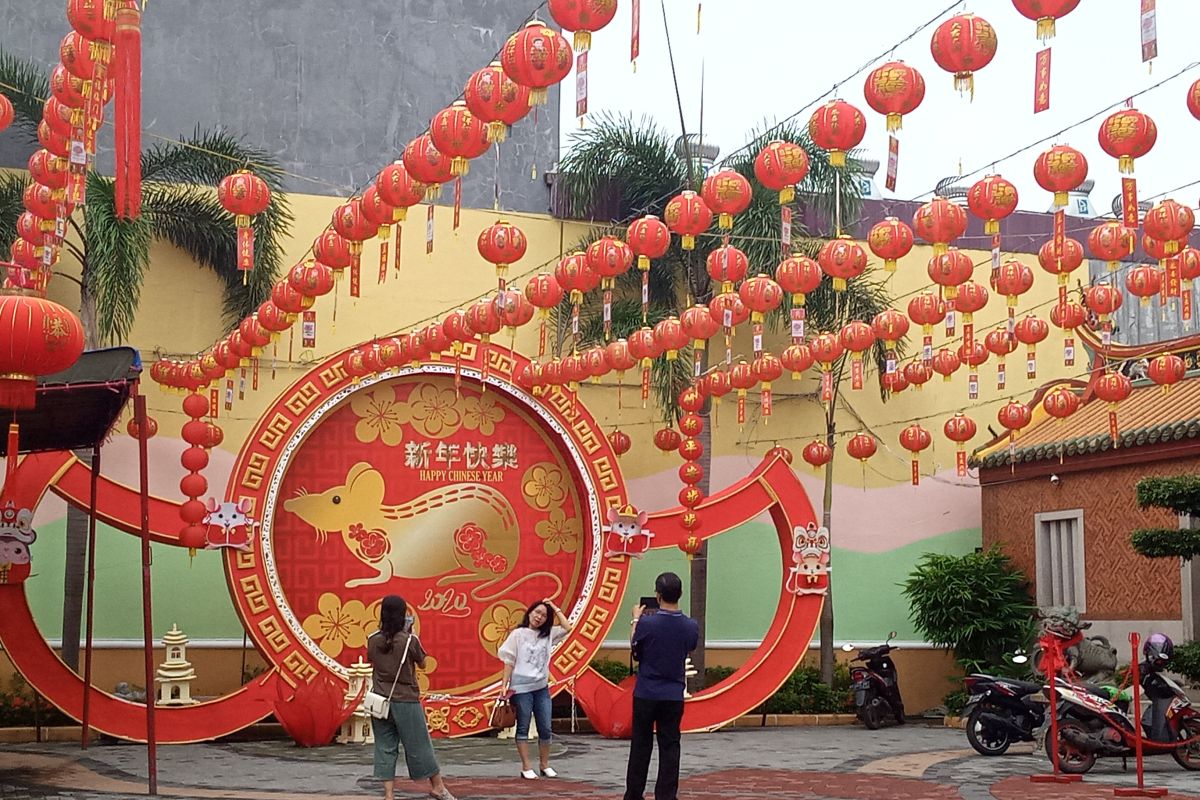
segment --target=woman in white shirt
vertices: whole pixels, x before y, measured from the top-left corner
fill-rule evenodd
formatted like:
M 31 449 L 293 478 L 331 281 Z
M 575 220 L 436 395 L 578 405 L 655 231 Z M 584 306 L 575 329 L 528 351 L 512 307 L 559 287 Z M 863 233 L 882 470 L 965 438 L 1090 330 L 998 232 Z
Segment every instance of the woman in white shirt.
M 540 776 L 532 769 L 529 754 L 529 732 L 531 717 L 536 719 L 539 744 L 539 770 L 542 777 L 553 778 L 558 776 L 549 763 L 551 738 L 551 698 L 549 690 L 549 665 L 551 649 L 569 633 L 572 624 L 550 600 L 540 600 L 529 607 L 519 627 L 513 630 L 499 649 L 498 654 L 504 664 L 503 691 L 511 693 L 511 700 L 517 716 L 515 741 L 521 762 L 521 777 L 531 780 Z

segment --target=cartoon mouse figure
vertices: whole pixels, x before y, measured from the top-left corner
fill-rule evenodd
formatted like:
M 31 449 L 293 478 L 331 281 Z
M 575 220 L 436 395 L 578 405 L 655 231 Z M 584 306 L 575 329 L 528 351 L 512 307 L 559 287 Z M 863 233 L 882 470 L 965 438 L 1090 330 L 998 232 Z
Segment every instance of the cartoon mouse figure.
M 248 516 L 251 509 L 248 499 L 244 498 L 237 503 L 225 502 L 218 504 L 211 496 L 207 501 L 208 513 L 203 521 L 206 528 L 206 542 L 205 549 L 215 549 L 227 547 L 245 551 L 250 550 L 250 539 L 257 525 L 257 521 Z
M 787 591 L 799 595 L 824 595 L 828 592 L 830 567 L 829 533 L 825 527 L 818 528 L 814 523 L 809 523 L 805 528 L 795 527 L 793 534 L 792 566 L 789 571 L 785 587 Z
M 36 533 L 32 528 L 32 512 L 28 509 L 17 509 L 10 500 L 0 510 L 0 584 L 13 583 L 21 583 L 30 575 L 31 565 L 30 545 L 36 540 Z
M 609 507 L 607 514 L 608 523 L 603 529 L 606 534 L 606 557 L 628 557 L 641 558 L 648 549 L 654 534 L 644 527 L 648 520 L 648 512 L 638 510 L 631 505 L 627 505 L 620 509 Z

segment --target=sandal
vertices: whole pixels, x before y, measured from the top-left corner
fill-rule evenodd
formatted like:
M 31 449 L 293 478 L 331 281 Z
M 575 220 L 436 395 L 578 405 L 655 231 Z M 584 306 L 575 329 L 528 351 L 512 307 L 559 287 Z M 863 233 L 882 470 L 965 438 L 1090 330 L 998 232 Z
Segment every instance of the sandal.
M 541 769 L 541 776 L 547 778 L 558 778 L 558 773 L 551 767 L 547 766 L 547 767 Z
M 436 792 L 429 792 L 429 797 L 433 798 L 433 800 L 457 800 L 453 794 L 448 789 L 444 788 L 440 793 Z
M 538 775 L 535 771 L 530 769 L 520 771 L 520 775 L 523 779 L 530 780 L 534 780 L 538 779 Z

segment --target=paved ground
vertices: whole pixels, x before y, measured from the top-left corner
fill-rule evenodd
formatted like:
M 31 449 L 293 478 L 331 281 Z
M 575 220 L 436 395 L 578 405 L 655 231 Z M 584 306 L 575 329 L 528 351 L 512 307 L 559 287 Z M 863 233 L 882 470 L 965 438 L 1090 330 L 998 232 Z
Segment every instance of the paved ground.
M 1003 758 L 983 758 L 971 752 L 961 731 L 914 725 L 871 732 L 858 727 L 769 729 L 746 729 L 684 738 L 682 800 L 815 800 L 822 798 L 881 800 L 1025 800 L 1029 798 L 1109 798 L 1113 785 L 1134 786 L 1134 775 L 1122 773 L 1120 760 L 1101 761 L 1082 785 L 1058 786 L 1029 783 L 1028 774 L 1048 771 L 1046 760 L 1032 756 L 1028 745 Z M 164 747 L 159 749 L 159 794 L 175 798 L 260 800 L 359 799 L 382 793 L 371 778 L 371 749 L 344 745 L 303 751 L 286 742 L 270 741 Z M 511 742 L 487 738 L 438 742 L 438 753 L 449 784 L 459 798 L 608 799 L 620 797 L 628 745 L 590 735 L 565 735 L 558 738 L 553 759 L 561 780 L 520 781 Z M 0 799 L 21 800 L 32 798 L 100 798 L 116 800 L 145 795 L 146 751 L 142 745 L 100 745 L 83 752 L 75 744 L 7 745 L 0 753 Z M 1148 785 L 1170 788 L 1170 797 L 1200 799 L 1200 776 L 1185 772 L 1169 757 L 1148 759 Z M 419 788 L 402 781 L 398 796 L 421 798 Z

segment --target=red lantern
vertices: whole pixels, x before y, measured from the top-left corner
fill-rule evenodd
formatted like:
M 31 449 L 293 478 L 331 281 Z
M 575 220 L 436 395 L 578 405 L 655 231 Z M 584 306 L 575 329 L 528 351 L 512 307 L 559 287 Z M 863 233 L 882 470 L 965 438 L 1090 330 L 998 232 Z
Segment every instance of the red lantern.
M 942 322 L 946 315 L 946 308 L 944 303 L 935 293 L 925 291 L 910 299 L 908 306 L 908 316 L 913 322 L 922 326 L 923 336 L 923 359 L 927 361 L 932 358 L 932 331 L 934 326 Z
M 36 182 L 46 185 L 57 191 L 64 189 L 67 184 L 69 174 L 66 161 L 55 156 L 45 149 L 39 149 L 28 159 L 28 166 L 31 178 Z
M 864 369 L 863 364 L 863 354 L 874 344 L 875 338 L 872 328 L 869 324 L 855 319 L 843 327 L 839 334 L 839 341 L 846 350 L 850 352 L 852 381 L 852 389 L 859 390 L 863 388 Z
M 1055 20 L 1067 15 L 1079 5 L 1080 0 L 1013 0 L 1013 4 L 1020 13 L 1027 18 L 1037 22 L 1037 38 L 1044 43 L 1055 36 Z
M 83 330 L 79 319 L 65 307 L 46 299 L 18 294 L 0 294 L 0 377 L 0 408 L 25 409 L 34 407 L 36 392 L 36 377 L 62 371 L 76 362 L 83 350 Z M 9 475 L 15 466 L 16 452 L 9 443 Z
M 1000 265 L 995 277 L 993 285 L 997 292 L 1006 296 L 1011 318 L 1013 309 L 1018 305 L 1019 297 L 1032 287 L 1034 280 L 1034 274 L 1029 267 L 1018 261 L 1006 261 Z
M 680 430 L 691 436 L 697 436 L 703 429 L 703 420 L 697 415 L 703 407 L 705 400 L 703 393 L 699 385 L 691 385 L 680 392 L 678 400 L 679 407 L 688 413 L 680 420 Z
M 6 130 L 11 124 L 14 118 L 15 113 L 11 101 L 4 95 L 0 92 L 0 132 Z
M 914 386 L 919 390 L 932 378 L 933 370 L 931 365 L 922 360 L 913 360 L 904 365 L 903 369 L 898 371 L 908 383 Z
M 773 382 L 778 380 L 783 375 L 783 366 L 780 359 L 769 353 L 762 353 L 753 361 L 752 370 L 754 377 L 761 385 L 761 412 L 765 423 L 772 413 L 772 400 L 771 387 Z
M 1190 247 L 1186 247 L 1177 254 L 1177 259 L 1182 285 L 1182 290 L 1186 292 L 1191 290 L 1194 280 L 1200 277 L 1200 250 Z
M 989 64 L 995 55 L 997 47 L 997 36 L 992 26 L 985 19 L 969 14 L 962 14 L 947 19 L 936 29 L 931 42 L 931 52 L 938 66 L 954 75 L 954 86 L 960 93 L 969 92 L 972 99 L 974 95 L 974 73 Z
M 756 179 L 767 189 L 778 192 L 781 206 L 790 203 L 794 200 L 796 185 L 803 181 L 809 171 L 809 157 L 801 146 L 792 142 L 773 140 L 766 145 L 756 158 L 754 168 Z
M 529 105 L 545 105 L 548 98 L 548 87 L 558 84 L 569 74 L 573 63 L 571 46 L 561 34 L 535 19 L 508 39 L 501 53 L 501 62 L 504 72 L 515 82 L 530 89 Z
M 1101 147 L 1108 155 L 1119 159 L 1119 172 L 1129 174 L 1134 173 L 1134 159 L 1144 156 L 1151 150 L 1157 139 L 1157 128 L 1152 118 L 1136 109 L 1126 108 L 1116 112 L 1104 120 L 1099 131 L 1099 142 Z
M 838 292 L 846 290 L 848 281 L 862 274 L 867 264 L 867 258 L 863 248 L 848 236 L 844 235 L 825 243 L 818 255 L 818 262 L 824 272 L 832 278 L 833 291 Z
M 1151 298 L 1159 293 L 1162 287 L 1162 275 L 1156 267 L 1142 264 L 1133 268 L 1126 274 L 1126 287 L 1130 293 L 1139 296 L 1142 307 L 1149 307 Z
M 95 56 L 99 56 L 103 50 L 102 46 L 95 45 L 76 31 L 71 31 L 63 39 L 60 44 L 60 57 L 64 66 L 71 74 L 84 81 L 89 81 L 94 77 L 96 63 L 93 54 L 93 48 L 96 52 Z
M 894 355 L 898 342 L 907 335 L 909 328 L 909 320 L 903 313 L 894 309 L 886 309 L 875 316 L 871 323 L 871 327 L 875 337 L 881 341 L 885 342 L 887 350 L 890 351 L 890 358 L 894 359 Z
M 809 121 L 808 128 L 811 140 L 819 147 L 829 152 L 829 163 L 835 168 L 843 168 L 846 164 L 846 153 L 859 145 L 865 136 L 866 122 L 862 112 L 849 103 L 839 99 L 833 99 L 814 111 Z
M 985 233 L 990 235 L 1000 233 L 999 221 L 1007 217 L 1016 209 L 1018 201 L 1018 192 L 1013 184 L 999 175 L 989 175 L 972 185 L 968 193 L 968 207 L 975 216 L 985 221 Z
M 984 339 L 984 343 L 988 350 L 997 356 L 1002 365 L 1005 357 L 1015 351 L 1017 347 L 1017 343 L 1014 337 L 1010 337 L 1006 329 L 1002 328 L 997 328 L 987 333 Z
M 685 310 L 681 316 L 680 322 L 686 335 L 692 340 L 694 349 L 698 352 L 703 351 L 706 347 L 706 341 L 713 336 L 720 330 L 721 326 L 713 317 L 710 309 L 707 305 L 697 304 Z
M 1032 378 L 1036 377 L 1036 345 L 1047 338 L 1049 331 L 1049 327 L 1046 322 L 1031 314 L 1014 324 L 1014 335 L 1017 340 L 1027 346 L 1027 377 Z
M 1088 288 L 1085 294 L 1085 301 L 1090 311 L 1098 316 L 1102 322 L 1107 322 L 1109 316 L 1117 311 L 1123 304 L 1122 294 L 1116 288 L 1105 283 L 1101 283 Z
M 250 219 L 266 210 L 270 202 L 270 191 L 265 181 L 247 170 L 240 170 L 222 179 L 218 187 L 218 200 L 224 209 L 235 217 L 235 223 L 237 230 L 237 265 L 239 270 L 246 271 L 252 270 L 254 266 L 254 235 Z
M 426 187 L 412 178 L 402 161 L 395 161 L 384 168 L 376 178 L 375 188 L 383 202 L 392 208 L 393 222 L 399 222 L 406 219 L 408 208 L 420 203 L 425 194 Z
M 977 426 L 973 419 L 960 413 L 956 413 L 946 421 L 943 428 L 945 436 L 956 443 L 956 464 L 958 476 L 962 477 L 967 474 L 967 459 L 965 451 L 965 444 L 975 437 L 977 430 Z
M 530 109 L 529 88 L 515 82 L 506 74 L 498 61 L 473 73 L 466 85 L 464 96 L 468 109 L 481 121 L 487 124 L 487 139 L 492 142 L 503 142 L 507 137 L 508 129 L 527 115 Z
M 925 82 L 920 72 L 901 61 L 890 61 L 878 67 L 870 73 L 865 83 L 864 92 L 867 103 L 875 112 L 886 115 L 886 128 L 890 134 L 902 128 L 902 115 L 912 113 L 924 99 L 925 91 Z
M 623 455 L 628 452 L 631 446 L 631 439 L 629 435 L 619 430 L 614 430 L 608 434 L 608 440 L 614 452 L 618 457 Z
M 146 417 L 146 439 L 154 438 L 158 431 L 158 425 L 155 419 L 151 417 Z M 140 427 L 137 423 L 136 418 L 131 418 L 127 423 L 126 429 L 129 436 L 135 439 L 140 438 Z M 199 469 L 190 471 L 198 471 L 207 465 L 207 455 L 205 452 L 203 462 L 201 464 L 198 458 L 193 464 L 200 463 Z M 185 468 L 189 465 L 185 464 Z M 204 453 L 202 449 L 200 452 Z
M 738 400 L 737 416 L 739 425 L 745 424 L 745 402 L 748 390 L 754 386 L 756 381 L 752 365 L 747 363 L 743 360 L 740 360 L 729 369 L 729 379 L 733 388 L 737 390 Z
M 958 370 L 961 365 L 961 361 L 955 352 L 945 349 L 940 349 L 937 354 L 932 357 L 932 369 L 942 375 L 945 382 L 949 382 L 954 372 Z
M 1135 242 L 1134 234 L 1119 221 L 1109 221 L 1096 226 L 1088 235 L 1088 247 L 1093 257 L 1106 261 L 1109 272 L 1117 270 L 1119 261 L 1127 257 L 1132 253 Z
M 725 230 L 732 229 L 734 216 L 743 212 L 748 208 L 752 197 L 752 189 L 747 179 L 734 170 L 722 170 L 707 177 L 703 182 L 701 196 L 710 210 L 718 215 L 718 228 Z
M 749 318 L 750 312 L 736 292 L 725 292 L 715 296 L 709 306 L 713 319 L 726 328 L 733 328 L 746 322 Z
M 625 242 L 610 236 L 605 236 L 594 242 L 589 246 L 586 253 L 589 266 L 600 278 L 602 288 L 612 289 L 616 278 L 627 272 L 632 265 L 634 255 L 632 250 Z
M 1147 372 L 1149 379 L 1163 387 L 1164 393 L 1168 392 L 1170 387 L 1184 378 L 1186 371 L 1186 365 L 1183 359 L 1178 355 L 1167 353 L 1158 356 L 1151 360 Z
M 510 333 L 515 334 L 515 329 L 524 325 L 531 321 L 536 310 L 534 305 L 519 291 L 510 288 L 497 293 L 492 301 L 502 322 L 503 326 L 510 329 Z
M 1108 371 L 1095 380 L 1093 387 L 1096 397 L 1108 404 L 1109 431 L 1114 447 L 1120 447 L 1120 437 L 1116 412 L 1119 403 L 1128 398 L 1132 391 L 1132 382 L 1128 377 L 1118 372 Z
M 1146 235 L 1164 242 L 1164 249 L 1167 254 L 1173 254 L 1186 245 L 1186 241 L 1195 224 L 1195 217 L 1192 209 L 1171 199 L 1167 199 L 1160 202 L 1147 212 L 1143 221 L 1144 230 Z
M 327 266 L 310 259 L 293 267 L 288 276 L 288 284 L 296 291 L 308 299 L 310 305 L 315 297 L 326 294 L 333 289 L 334 279 L 332 270 Z
M 83 109 L 91 89 L 90 84 L 83 79 L 73 74 L 62 64 L 58 64 L 52 70 L 50 78 L 50 85 L 51 95 L 63 105 L 73 109 Z M 7 99 L 0 95 L 0 131 L 6 126 L 3 115 L 3 106 Z M 8 122 L 12 121 L 12 108 L 10 103 Z
M 429 133 L 425 133 L 409 142 L 403 153 L 403 163 L 409 175 L 425 187 L 425 199 L 429 202 L 435 201 L 441 193 L 441 185 L 453 179 L 452 160 L 437 149 Z
M 872 227 L 867 238 L 868 245 L 873 253 L 884 261 L 885 271 L 895 271 L 898 260 L 906 256 L 911 250 L 914 244 L 914 235 L 912 229 L 906 224 L 895 217 L 889 216 Z
M 688 337 L 678 318 L 671 316 L 656 324 L 653 330 L 658 349 L 666 355 L 668 361 L 675 361 L 678 357 L 678 351 L 687 345 Z
M 958 295 L 958 286 L 970 280 L 973 273 L 974 265 L 969 256 L 956 248 L 950 248 L 944 252 L 931 258 L 928 265 L 927 271 L 930 278 L 937 284 L 943 287 L 946 300 L 955 300 Z
M 681 441 L 681 437 L 679 433 L 671 428 L 662 428 L 655 432 L 654 437 L 654 442 L 656 447 L 665 453 L 673 452 L 678 449 Z
M 547 315 L 550 309 L 561 303 L 564 295 L 563 289 L 555 277 L 546 273 L 539 273 L 527 282 L 524 290 L 526 298 L 536 307 L 541 310 L 543 316 Z
M 832 364 L 843 355 L 844 349 L 838 335 L 829 333 L 820 333 L 808 345 L 810 354 L 815 362 L 819 364 L 821 371 L 821 398 L 823 402 L 830 402 L 833 396 L 832 387 Z
M 107 44 L 111 42 L 115 33 L 114 5 L 101 0 L 67 0 L 67 19 L 73 29 L 87 39 Z
M 784 291 L 790 293 L 793 305 L 803 307 L 805 303 L 805 295 L 814 291 L 819 287 L 823 274 L 819 264 L 814 260 L 804 255 L 794 255 L 783 260 L 776 269 L 775 276 L 776 281 Z
M 377 187 L 374 183 L 367 187 L 362 196 L 360 206 L 362 213 L 366 220 L 376 227 L 375 235 L 382 239 L 388 239 L 395 214 L 395 209 L 382 198 L 378 191 Z
M 588 258 L 584 253 L 576 251 L 561 259 L 555 270 L 555 277 L 562 288 L 570 293 L 571 302 L 577 306 L 582 302 L 584 295 L 599 286 L 600 277 L 591 268 Z
M 352 198 L 347 202 L 336 207 L 333 213 L 332 220 L 333 229 L 347 242 L 352 268 L 359 264 L 364 242 L 376 235 L 379 226 L 372 222 L 363 211 L 361 198 Z
M 613 0 L 549 0 L 548 9 L 555 22 L 566 31 L 574 31 L 574 46 L 576 51 L 586 51 L 591 47 L 591 34 L 609 25 L 617 12 L 617 3 Z
M 451 159 L 450 171 L 453 176 L 461 176 L 469 173 L 469 160 L 483 155 L 491 147 L 484 122 L 472 114 L 464 100 L 460 100 L 435 114 L 431 122 L 429 134 L 434 146 L 441 154 Z
M 1083 154 L 1070 146 L 1056 145 L 1040 155 L 1034 164 L 1034 175 L 1037 182 L 1043 189 L 1054 193 L 1054 207 L 1061 207 L 1067 205 L 1068 193 L 1078 188 L 1088 176 L 1088 163 Z
M 1030 408 L 1021 402 L 1011 401 L 998 410 L 997 419 L 1000 424 L 1009 431 L 1011 437 L 1018 431 L 1026 427 L 1030 423 L 1032 416 Z
M 721 282 L 721 293 L 727 293 L 733 291 L 735 284 L 743 280 L 747 273 L 749 266 L 748 258 L 743 251 L 733 245 L 724 245 L 711 251 L 706 260 L 706 266 L 708 274 L 713 281 Z
M 1063 386 L 1059 386 L 1046 393 L 1043 398 L 1042 405 L 1046 413 L 1058 419 L 1064 419 L 1077 411 L 1080 405 L 1080 398 L 1069 389 Z
M 460 355 L 464 344 L 472 340 L 476 333 L 472 327 L 466 312 L 461 309 L 454 309 L 442 321 L 440 326 L 454 355 Z
M 765 320 L 765 315 L 775 310 L 783 301 L 783 290 L 776 281 L 765 275 L 759 274 L 743 282 L 739 290 L 739 295 L 745 305 L 751 312 L 751 323 L 760 324 Z
M 989 352 L 985 345 L 980 341 L 976 340 L 968 347 L 965 341 L 958 346 L 956 354 L 961 363 L 964 363 L 973 368 L 972 371 L 987 362 L 989 356 Z
M 1190 112 L 1196 119 L 1200 120 L 1200 80 L 1198 80 L 1189 87 L 1187 98 L 1187 106 Z
M 901 393 L 908 388 L 909 384 L 904 370 L 897 370 L 891 373 L 886 373 L 882 376 L 881 383 L 882 387 L 893 395 Z
M 903 429 L 899 436 L 899 441 L 902 447 L 910 452 L 912 457 L 912 482 L 914 486 L 919 485 L 920 468 L 919 463 L 919 453 L 931 445 L 932 441 L 931 434 L 920 425 L 915 423 Z
M 847 443 L 846 448 L 848 455 L 865 463 L 869 459 L 877 452 L 877 444 L 875 438 L 867 433 L 857 433 Z
M 669 229 L 681 237 L 681 247 L 684 251 L 695 249 L 695 237 L 707 231 L 712 222 L 712 212 L 702 198 L 693 191 L 685 191 L 670 200 L 664 210 L 663 218 Z
M 471 330 L 480 337 L 481 341 L 485 344 L 490 343 L 490 337 L 498 333 L 503 326 L 503 322 L 492 298 L 483 298 L 472 304 L 466 311 L 467 322 Z
M 936 197 L 929 202 L 922 205 L 913 216 L 913 229 L 917 236 L 933 245 L 934 254 L 939 255 L 947 251 L 949 243 L 963 235 L 967 226 L 967 214 L 961 207 L 942 197 Z
M 815 362 L 808 346 L 800 343 L 794 343 L 785 348 L 780 358 L 782 366 L 790 372 L 792 380 L 799 380 L 804 372 Z
M 521 229 L 504 220 L 499 220 L 481 232 L 477 241 L 477 249 L 484 260 L 495 265 L 497 277 L 503 282 L 509 266 L 518 261 L 525 255 L 528 242 Z
M 1040 266 L 1047 272 L 1058 276 L 1058 282 L 1060 286 L 1065 286 L 1070 272 L 1082 265 L 1084 257 L 1084 248 L 1077 240 L 1067 237 L 1064 241 L 1061 255 L 1055 255 L 1054 239 L 1049 240 L 1040 247 L 1038 257 Z
M 805 446 L 802 451 L 802 459 L 815 469 L 819 469 L 829 463 L 833 457 L 833 451 L 824 441 L 814 440 Z
M 631 223 L 627 232 L 627 242 L 632 251 L 638 258 L 638 269 L 644 272 L 648 272 L 650 268 L 652 259 L 662 258 L 670 248 L 670 232 L 666 225 L 655 216 L 647 215 Z

